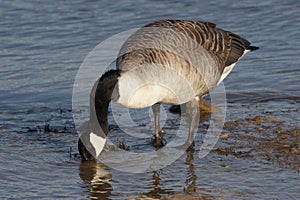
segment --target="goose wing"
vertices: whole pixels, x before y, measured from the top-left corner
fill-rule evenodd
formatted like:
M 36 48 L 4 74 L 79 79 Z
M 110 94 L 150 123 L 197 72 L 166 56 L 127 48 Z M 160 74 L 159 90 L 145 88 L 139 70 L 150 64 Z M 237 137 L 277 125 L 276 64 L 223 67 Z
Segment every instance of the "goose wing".
M 240 36 L 229 31 L 226 31 L 217 27 L 216 24 L 209 22 L 196 21 L 178 20 L 164 20 L 151 23 L 144 27 L 155 27 L 170 28 L 190 37 L 199 44 L 206 50 L 217 57 L 220 63 L 222 63 L 225 67 L 237 62 L 246 50 L 254 51 L 259 47 L 251 46 L 249 41 L 245 39 Z

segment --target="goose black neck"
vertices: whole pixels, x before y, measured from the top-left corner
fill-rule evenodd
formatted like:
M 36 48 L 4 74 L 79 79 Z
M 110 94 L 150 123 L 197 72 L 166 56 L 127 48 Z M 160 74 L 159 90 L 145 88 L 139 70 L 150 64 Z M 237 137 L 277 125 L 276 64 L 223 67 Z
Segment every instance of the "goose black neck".
M 97 119 L 104 133 L 107 135 L 109 131 L 108 128 L 108 110 L 109 104 L 112 98 L 112 95 L 116 96 L 117 99 L 118 97 L 118 91 L 115 87 L 117 83 L 120 72 L 119 70 L 111 70 L 109 71 L 108 71 L 104 74 L 102 76 L 98 81 L 98 83 L 95 94 L 95 108 Z

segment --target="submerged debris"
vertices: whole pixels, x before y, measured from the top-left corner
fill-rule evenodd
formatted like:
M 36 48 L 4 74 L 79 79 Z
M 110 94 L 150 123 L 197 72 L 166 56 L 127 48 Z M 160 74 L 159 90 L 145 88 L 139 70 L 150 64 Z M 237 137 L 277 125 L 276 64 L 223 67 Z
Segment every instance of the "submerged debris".
M 225 133 L 226 134 L 221 134 L 219 137 L 220 139 L 225 140 L 229 138 L 229 134 Z
M 119 142 L 118 148 L 119 147 L 121 149 L 126 150 L 124 151 L 129 151 L 130 150 L 130 146 L 126 145 L 124 141 L 123 141 Z
M 232 155 L 239 158 L 254 157 L 260 157 L 264 160 L 279 164 L 281 166 L 290 166 L 300 171 L 300 128 L 296 127 L 286 128 L 280 120 L 269 118 L 262 118 L 257 116 L 253 118 L 240 119 L 235 121 L 229 121 L 224 124 L 224 130 L 230 134 L 222 134 L 219 139 L 229 147 L 223 147 L 222 143 L 219 148 L 213 150 L 213 152 L 225 155 Z M 238 149 L 243 149 L 240 151 L 236 150 Z
M 224 123 L 223 132 L 219 137 L 222 142 L 220 146 L 211 152 L 227 155 L 232 155 L 239 158 L 256 157 L 260 157 L 265 160 L 285 166 L 290 166 L 300 171 L 300 127 L 288 127 L 279 119 L 263 116 L 256 116 L 252 118 L 239 119 L 234 121 L 228 121 Z M 208 101 L 202 99 L 199 103 L 200 121 L 210 120 L 212 112 L 217 112 L 221 110 Z M 181 114 L 180 106 L 172 106 L 169 112 Z

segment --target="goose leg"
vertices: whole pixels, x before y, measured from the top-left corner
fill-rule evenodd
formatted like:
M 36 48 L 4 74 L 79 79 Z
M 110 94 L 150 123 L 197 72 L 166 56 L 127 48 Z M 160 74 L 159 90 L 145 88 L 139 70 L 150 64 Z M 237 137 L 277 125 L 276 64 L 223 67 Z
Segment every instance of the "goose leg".
M 195 98 L 186 104 L 186 109 L 187 119 L 189 126 L 189 133 L 188 138 L 185 144 L 184 145 L 185 148 L 190 148 L 194 146 L 194 133 L 195 129 L 198 124 L 199 120 L 199 109 L 198 111 L 199 103 L 199 97 L 195 97 Z
M 155 128 L 155 136 L 158 137 L 159 137 L 160 125 L 160 104 L 155 104 L 152 106 L 152 110 L 154 114 Z
M 155 127 L 155 131 L 154 140 L 152 141 L 152 145 L 156 147 L 160 147 L 165 146 L 166 142 L 164 139 L 162 133 L 161 135 L 160 124 L 160 104 L 154 104 L 152 107 L 152 108 L 154 115 Z

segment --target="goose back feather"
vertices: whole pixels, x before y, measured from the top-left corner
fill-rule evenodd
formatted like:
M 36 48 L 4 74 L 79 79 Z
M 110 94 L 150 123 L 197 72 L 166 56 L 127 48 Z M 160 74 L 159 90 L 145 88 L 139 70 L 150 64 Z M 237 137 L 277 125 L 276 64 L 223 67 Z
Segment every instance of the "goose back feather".
M 121 70 L 121 77 L 118 83 L 119 87 L 124 92 L 118 102 L 128 107 L 144 107 L 152 105 L 155 103 L 180 104 L 187 102 L 196 96 L 202 96 L 206 94 L 228 75 L 237 61 L 248 51 L 257 49 L 257 47 L 250 46 L 250 42 L 236 34 L 219 28 L 213 23 L 207 22 L 180 20 L 163 20 L 151 23 L 138 30 L 125 42 L 120 51 L 117 61 L 117 68 Z M 150 102 L 145 102 L 146 89 L 148 92 L 147 99 Z M 146 85 L 142 90 L 140 85 Z M 189 87 L 192 90 L 185 90 Z M 228 70 L 224 70 L 227 66 Z

